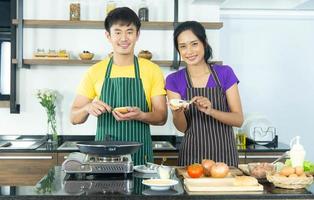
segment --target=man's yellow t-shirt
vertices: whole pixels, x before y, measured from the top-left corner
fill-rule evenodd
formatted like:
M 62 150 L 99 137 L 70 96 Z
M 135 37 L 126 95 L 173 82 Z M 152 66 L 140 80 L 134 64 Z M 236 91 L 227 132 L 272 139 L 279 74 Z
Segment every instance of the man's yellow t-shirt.
M 138 58 L 139 65 L 140 77 L 142 81 L 146 98 L 148 105 L 150 111 L 151 109 L 151 97 L 162 95 L 166 95 L 164 78 L 163 74 L 158 65 L 146 59 Z M 85 74 L 78 88 L 77 93 L 90 99 L 98 98 L 99 99 L 109 59 L 110 58 L 106 58 L 90 67 Z M 126 66 L 118 66 L 113 64 L 110 77 L 112 78 L 123 77 L 134 78 L 135 76 L 134 65 Z

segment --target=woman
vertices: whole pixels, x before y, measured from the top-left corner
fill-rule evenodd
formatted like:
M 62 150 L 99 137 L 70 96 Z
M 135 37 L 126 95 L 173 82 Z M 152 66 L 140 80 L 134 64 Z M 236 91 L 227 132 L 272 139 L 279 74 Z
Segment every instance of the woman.
M 166 80 L 166 85 L 168 100 L 177 99 L 192 100 L 193 104 L 187 107 L 175 107 L 170 105 L 173 115 L 173 121 L 176 128 L 180 131 L 185 133 L 179 153 L 179 165 L 184 166 L 194 163 L 199 163 L 204 159 L 211 159 L 217 162 L 224 162 L 230 166 L 238 166 L 238 155 L 233 132 L 232 126 L 240 127 L 243 122 L 243 117 L 241 103 L 237 85 L 239 81 L 230 67 L 226 65 L 209 64 L 208 60 L 212 57 L 212 49 L 208 43 L 204 27 L 200 23 L 193 21 L 187 21 L 179 25 L 174 32 L 174 44 L 182 59 L 187 65 L 187 67 L 169 75 Z

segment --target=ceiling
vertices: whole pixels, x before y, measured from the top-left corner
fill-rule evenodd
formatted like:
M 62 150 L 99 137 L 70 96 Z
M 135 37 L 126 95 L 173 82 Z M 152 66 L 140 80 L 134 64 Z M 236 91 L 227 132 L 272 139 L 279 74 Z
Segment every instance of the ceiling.
M 193 3 L 198 4 L 216 4 L 220 5 L 222 9 L 271 9 L 298 10 L 314 10 L 314 0 L 193 0 Z

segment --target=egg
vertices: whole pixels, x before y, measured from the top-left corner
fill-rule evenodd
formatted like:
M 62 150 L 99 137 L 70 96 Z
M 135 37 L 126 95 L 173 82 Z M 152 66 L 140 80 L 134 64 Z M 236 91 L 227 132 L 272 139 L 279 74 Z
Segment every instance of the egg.
M 292 167 L 286 166 L 282 168 L 280 172 L 280 176 L 281 175 L 288 177 L 290 174 L 294 174 L 295 173 L 295 169 Z
M 299 166 L 297 167 L 295 167 L 295 173 L 299 176 L 304 173 L 303 167 Z
M 298 175 L 294 173 L 292 174 L 291 175 L 290 173 L 289 178 L 293 178 L 298 177 Z

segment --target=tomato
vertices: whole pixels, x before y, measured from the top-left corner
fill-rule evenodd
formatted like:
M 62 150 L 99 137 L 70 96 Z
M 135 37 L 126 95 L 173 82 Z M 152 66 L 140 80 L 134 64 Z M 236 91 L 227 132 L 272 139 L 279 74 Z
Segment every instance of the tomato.
M 202 176 L 204 172 L 203 166 L 199 164 L 191 164 L 193 165 L 189 165 L 187 168 L 187 171 L 188 175 L 192 178 L 198 178 Z

